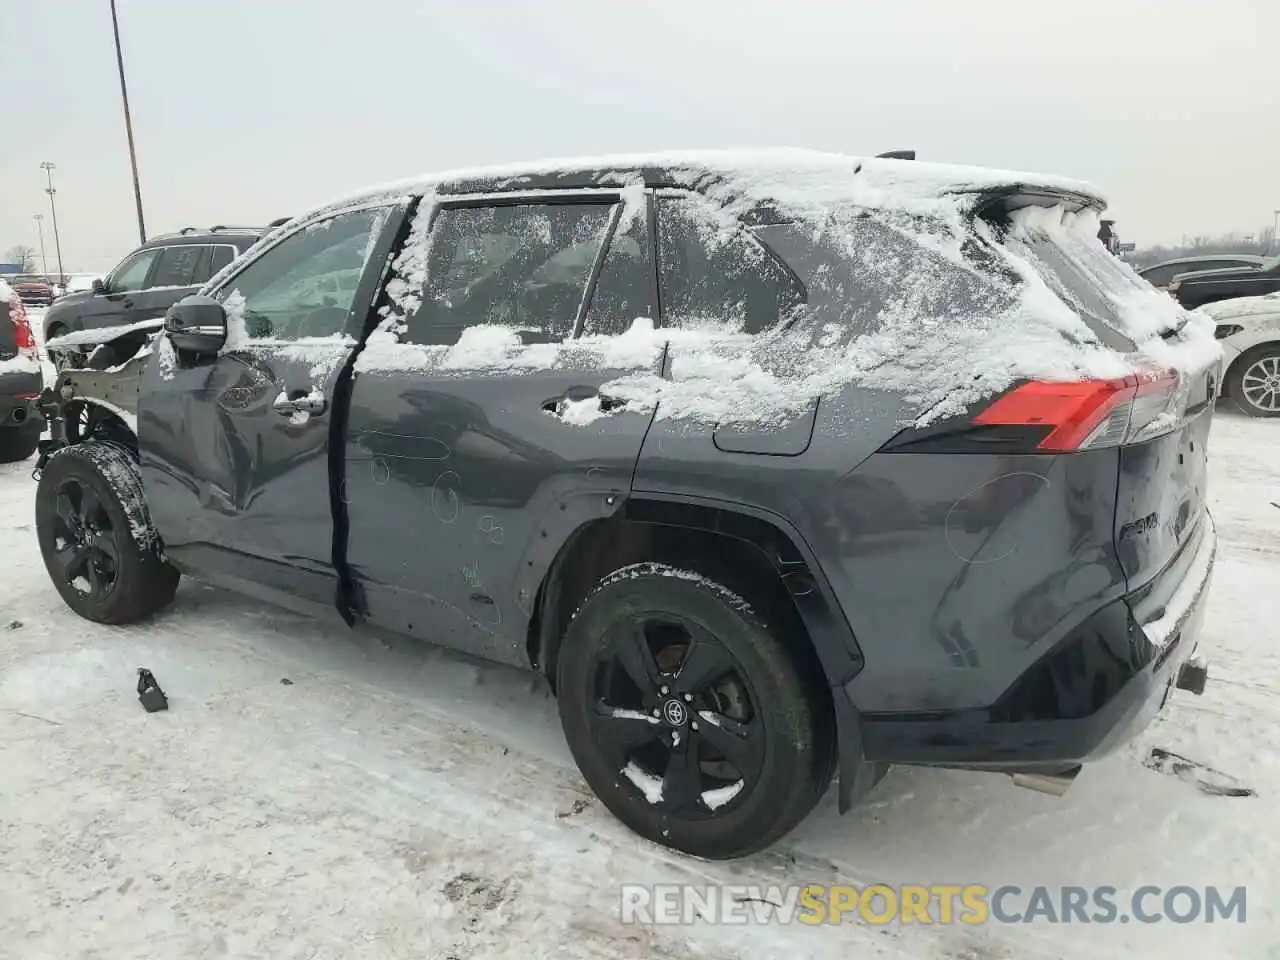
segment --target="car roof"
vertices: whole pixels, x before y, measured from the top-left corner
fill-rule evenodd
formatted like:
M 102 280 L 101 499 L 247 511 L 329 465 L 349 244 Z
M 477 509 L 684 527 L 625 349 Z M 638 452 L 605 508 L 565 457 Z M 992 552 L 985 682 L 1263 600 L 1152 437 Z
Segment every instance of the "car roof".
M 1189 257 L 1177 258 L 1160 262 L 1144 268 L 1143 273 L 1163 267 L 1214 260 L 1230 259 L 1250 263 L 1264 264 L 1268 259 L 1259 255 L 1228 253 L 1208 254 Z
M 340 209 L 378 200 L 432 193 L 445 196 L 555 189 L 681 187 L 745 198 L 763 205 L 775 203 L 819 211 L 837 204 L 903 209 L 961 194 L 1022 193 L 1058 195 L 1102 210 L 1106 204 L 1097 188 L 1081 181 L 1045 175 L 890 158 L 867 158 L 792 148 L 661 153 L 534 161 L 501 166 L 468 168 L 423 175 L 370 187 L 332 201 L 292 222 L 297 223 Z
M 138 249 L 144 248 L 191 244 L 231 243 L 237 241 L 255 242 L 266 232 L 266 228 L 250 227 L 216 227 L 202 230 L 187 228 L 182 231 L 154 236 Z

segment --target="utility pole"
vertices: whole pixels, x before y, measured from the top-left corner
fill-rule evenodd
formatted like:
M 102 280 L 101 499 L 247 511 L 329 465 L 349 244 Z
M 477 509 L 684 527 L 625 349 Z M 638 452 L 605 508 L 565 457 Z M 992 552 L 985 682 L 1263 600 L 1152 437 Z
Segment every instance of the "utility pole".
M 146 243 L 146 235 L 135 146 L 126 83 L 116 5 L 116 0 L 110 0 L 110 4 L 118 69 L 124 113 L 127 139 L 130 158 L 140 241 Z
M 60 247 L 60 240 L 56 216 L 55 191 L 52 181 L 52 172 L 57 166 L 49 161 L 44 161 L 40 165 L 46 172 L 48 185 L 45 192 L 49 195 L 50 200 L 55 246 L 57 257 L 59 280 L 60 284 L 64 275 Z
M 43 236 L 43 214 L 37 213 L 32 216 L 37 225 L 39 238 L 42 266 L 42 270 L 45 276 L 48 277 L 48 265 Z
M 1280 245 L 1280 209 L 1273 210 L 1273 231 L 1271 241 L 1271 246 L 1273 253 Z

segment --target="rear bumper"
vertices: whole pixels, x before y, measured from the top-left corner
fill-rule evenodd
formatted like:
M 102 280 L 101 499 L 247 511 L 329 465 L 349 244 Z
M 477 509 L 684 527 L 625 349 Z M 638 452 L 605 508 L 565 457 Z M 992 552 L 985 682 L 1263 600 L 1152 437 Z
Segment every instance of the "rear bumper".
M 43 415 L 39 407 L 39 395 L 42 389 L 42 377 L 40 373 L 19 372 L 21 373 L 0 373 L 0 428 L 27 427 L 31 429 L 43 429 Z
M 1216 552 L 1216 534 L 1207 511 L 1197 536 L 1169 567 L 1143 588 L 1098 610 L 1052 651 L 1025 673 L 996 704 L 984 709 L 931 714 L 863 714 L 860 719 L 863 755 L 868 761 L 1014 771 L 1056 771 L 1103 757 L 1140 732 L 1163 706 L 1184 662 L 1196 651 Z

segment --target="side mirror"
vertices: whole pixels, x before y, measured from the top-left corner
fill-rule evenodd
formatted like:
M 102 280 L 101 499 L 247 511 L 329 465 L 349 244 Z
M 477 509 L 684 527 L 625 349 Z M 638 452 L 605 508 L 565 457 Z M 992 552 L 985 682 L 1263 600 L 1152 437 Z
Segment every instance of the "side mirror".
M 176 349 L 204 356 L 216 354 L 223 346 L 227 337 L 227 321 L 225 309 L 221 303 L 207 296 L 191 295 L 177 302 L 167 311 L 164 321 L 164 332 Z
M 105 294 L 107 290 L 105 283 L 102 278 L 95 278 L 92 282 L 91 289 L 93 294 L 98 295 Z

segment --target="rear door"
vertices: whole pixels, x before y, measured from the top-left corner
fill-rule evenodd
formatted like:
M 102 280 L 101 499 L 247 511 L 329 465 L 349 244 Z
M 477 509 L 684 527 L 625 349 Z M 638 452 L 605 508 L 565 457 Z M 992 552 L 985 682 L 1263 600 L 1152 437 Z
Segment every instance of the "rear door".
M 220 285 L 214 294 L 227 307 L 228 341 L 219 357 L 201 360 L 178 357 L 164 340 L 157 361 L 148 365 L 139 406 L 139 436 L 147 501 L 170 558 L 181 567 L 279 601 L 297 598 L 332 609 L 337 583 L 333 564 L 329 440 L 336 382 L 363 328 L 400 213 L 396 207 L 382 205 L 335 214 L 282 237 Z
M 622 506 L 653 411 L 618 411 L 595 420 L 611 403 L 606 386 L 620 376 L 657 375 L 663 348 L 654 336 L 620 339 L 636 317 L 652 317 L 656 293 L 644 203 L 622 204 L 616 191 L 467 198 L 421 211 L 388 288 L 387 319 L 356 361 L 346 448 L 344 495 L 350 528 L 346 558 L 373 623 L 508 662 L 526 663 L 527 627 L 541 577 L 566 539 L 583 523 L 610 515 Z

